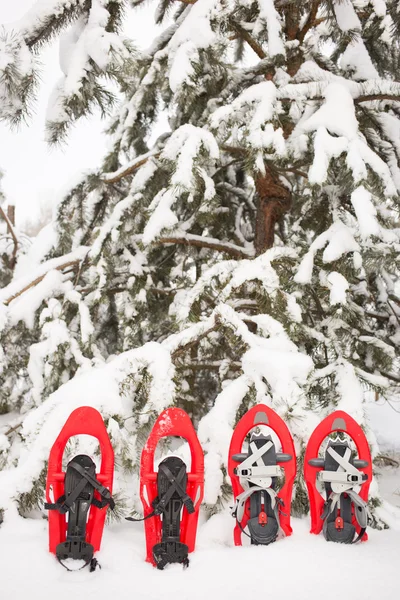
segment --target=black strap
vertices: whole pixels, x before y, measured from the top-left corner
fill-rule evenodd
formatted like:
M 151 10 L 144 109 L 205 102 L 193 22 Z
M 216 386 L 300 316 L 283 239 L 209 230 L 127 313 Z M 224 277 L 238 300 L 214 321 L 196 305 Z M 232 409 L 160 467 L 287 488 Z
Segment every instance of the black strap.
M 161 515 L 165 510 L 168 503 L 176 491 L 183 502 L 188 512 L 191 513 L 195 512 L 193 501 L 186 492 L 181 485 L 181 482 L 186 472 L 186 465 L 182 466 L 176 477 L 171 473 L 169 468 L 164 464 L 159 464 L 159 471 L 163 472 L 171 484 L 166 493 L 165 493 L 160 500 L 157 496 L 153 503 L 153 512 L 146 516 L 141 518 L 126 517 L 125 519 L 129 521 L 138 522 L 144 521 L 155 516 Z
M 69 511 L 84 489 L 88 482 L 97 490 L 103 499 L 101 502 L 93 497 L 91 504 L 100 509 L 104 508 L 108 504 L 113 511 L 115 507 L 115 503 L 109 490 L 104 486 L 94 477 L 76 462 L 71 461 L 69 467 L 74 468 L 82 477 L 81 481 L 76 486 L 72 492 L 68 495 L 68 499 L 64 494 L 57 499 L 55 503 L 45 503 L 44 508 L 47 510 L 56 510 L 62 514 L 64 514 Z
M 89 570 L 89 572 L 93 572 L 95 571 L 97 567 L 101 570 L 101 566 L 97 559 L 96 558 L 92 558 L 84 563 L 84 565 L 78 569 L 69 569 L 62 561 L 58 556 L 57 559 L 58 561 L 68 572 L 79 571 L 85 568 L 89 565 L 90 565 Z
M 72 461 L 69 466 L 73 468 L 95 488 L 99 493 L 105 502 L 102 507 L 108 504 L 113 511 L 115 507 L 115 503 L 113 499 L 109 490 L 104 486 L 94 477 L 85 469 L 80 465 Z M 67 498 L 70 500 L 71 495 L 75 493 L 75 489 L 74 492 Z M 75 499 L 78 497 L 77 495 Z

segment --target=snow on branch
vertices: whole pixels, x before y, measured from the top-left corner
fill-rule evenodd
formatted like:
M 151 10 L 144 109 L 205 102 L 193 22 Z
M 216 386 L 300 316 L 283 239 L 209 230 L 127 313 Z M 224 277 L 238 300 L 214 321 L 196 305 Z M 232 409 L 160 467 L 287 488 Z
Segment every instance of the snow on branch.
M 217 239 L 186 233 L 182 235 L 163 236 L 154 240 L 154 244 L 174 244 L 197 247 L 210 249 L 225 253 L 236 258 L 244 258 L 254 256 L 254 249 L 242 247 L 229 242 L 221 241 Z
M 0 302 L 7 306 L 14 300 L 31 288 L 35 286 L 43 280 L 49 272 L 54 270 L 61 271 L 69 267 L 76 266 L 84 259 L 88 252 L 88 248 L 83 246 L 64 256 L 48 260 L 37 268 L 34 273 L 29 276 L 22 277 L 11 283 L 0 291 Z
M 158 158 L 162 152 L 152 150 L 138 157 L 136 157 L 127 165 L 125 165 L 116 171 L 112 173 L 103 173 L 101 178 L 105 183 L 110 184 L 118 182 L 122 179 L 130 175 L 135 171 L 145 164 L 150 158 Z

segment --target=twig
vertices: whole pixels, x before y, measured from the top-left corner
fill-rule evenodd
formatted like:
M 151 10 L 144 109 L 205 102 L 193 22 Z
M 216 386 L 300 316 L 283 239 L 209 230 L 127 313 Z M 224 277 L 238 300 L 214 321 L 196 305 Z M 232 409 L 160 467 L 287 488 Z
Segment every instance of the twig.
M 0 205 L 0 213 L 4 219 L 7 224 L 9 232 L 12 237 L 14 244 L 14 245 L 11 264 L 11 269 L 13 270 L 15 266 L 16 262 L 16 258 L 18 247 L 18 239 L 14 231 L 13 226 L 9 218 Z
M 21 422 L 7 430 L 5 433 L 6 436 L 10 435 L 12 433 L 18 429 L 22 426 L 22 422 Z

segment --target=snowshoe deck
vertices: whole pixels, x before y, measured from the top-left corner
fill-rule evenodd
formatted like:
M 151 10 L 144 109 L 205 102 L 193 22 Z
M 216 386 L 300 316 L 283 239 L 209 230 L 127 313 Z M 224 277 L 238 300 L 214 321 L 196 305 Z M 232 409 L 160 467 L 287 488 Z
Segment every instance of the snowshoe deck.
M 368 443 L 360 426 L 344 411 L 336 411 L 321 422 L 312 435 L 307 446 L 304 464 L 304 474 L 310 499 L 311 533 L 319 534 L 322 530 L 326 540 L 348 544 L 367 539 L 366 530 L 368 518 L 367 506 L 369 486 L 372 479 L 372 464 Z M 324 458 L 317 458 L 321 444 L 327 436 L 336 431 L 347 433 L 355 442 L 359 458 L 354 458 L 348 442 L 330 440 L 326 449 Z
M 161 570 L 169 563 L 177 562 L 188 566 L 188 554 L 194 550 L 200 504 L 203 498 L 204 480 L 204 455 L 195 431 L 189 417 L 182 409 L 171 408 L 165 410 L 158 418 L 142 452 L 140 475 L 140 495 L 143 506 L 146 538 L 146 560 Z M 154 472 L 154 457 L 157 445 L 160 439 L 169 436 L 177 436 L 185 438 L 189 443 L 191 454 L 191 470 L 187 474 L 186 465 L 180 458 L 172 456 L 166 458 L 159 465 L 158 472 Z
M 247 535 L 253 545 L 268 545 L 276 540 L 280 530 L 286 535 L 290 535 L 292 531 L 290 524 L 290 509 L 292 488 L 296 471 L 296 457 L 292 438 L 286 425 L 274 411 L 265 405 L 257 405 L 248 411 L 239 422 L 233 434 L 229 451 L 228 470 L 231 478 L 235 504 L 233 515 L 236 519 L 234 534 L 235 545 L 242 545 L 242 534 Z M 276 448 L 271 436 L 265 436 L 261 433 L 253 432 L 250 438 L 249 450 L 247 454 L 241 452 L 243 442 L 249 431 L 259 425 L 268 425 L 279 437 L 282 447 L 282 452 L 276 452 Z M 285 475 L 285 482 L 281 489 L 277 490 L 278 478 L 281 474 L 281 465 Z
M 93 571 L 97 563 L 93 556 L 100 546 L 106 512 L 105 507 L 109 505 L 112 509 L 114 504 L 111 494 L 114 464 L 113 451 L 101 416 L 94 408 L 83 407 L 73 411 L 53 446 L 50 454 L 46 488 L 46 507 L 49 511 L 49 549 L 61 562 L 69 558 L 83 560 L 86 565 L 90 563 Z M 96 468 L 91 458 L 85 455 L 77 455 L 67 465 L 66 473 L 62 473 L 62 458 L 68 438 L 80 434 L 92 435 L 99 440 L 102 457 L 100 473 L 96 477 Z

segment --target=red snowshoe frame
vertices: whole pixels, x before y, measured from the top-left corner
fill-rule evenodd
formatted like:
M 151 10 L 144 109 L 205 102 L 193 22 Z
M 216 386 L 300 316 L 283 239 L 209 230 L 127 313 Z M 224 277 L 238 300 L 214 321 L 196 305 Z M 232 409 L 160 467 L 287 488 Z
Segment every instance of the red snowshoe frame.
M 283 486 L 277 495 L 283 502 L 283 512 L 280 513 L 279 518 L 280 525 L 286 536 L 290 536 L 292 532 L 290 521 L 290 511 L 293 485 L 296 473 L 296 455 L 293 440 L 290 432 L 286 424 L 277 413 L 267 406 L 263 404 L 259 404 L 250 409 L 239 421 L 234 431 L 229 449 L 228 464 L 228 472 L 231 479 L 234 497 L 235 498 L 244 491 L 240 483 L 240 478 L 233 472 L 238 464 L 232 457 L 242 452 L 242 446 L 245 439 L 250 430 L 258 425 L 266 425 L 274 431 L 279 438 L 282 448 L 282 453 L 290 454 L 292 458 L 289 462 L 281 463 L 281 467 L 285 470 L 285 481 Z M 241 538 L 242 532 L 237 522 L 234 529 L 234 540 L 235 546 L 241 546 L 242 542 Z M 250 517 L 249 507 L 251 503 L 247 500 L 245 511 L 241 525 L 244 530 Z
M 69 439 L 76 435 L 89 435 L 98 439 L 101 452 L 101 464 L 100 473 L 96 474 L 96 478 L 112 493 L 112 489 L 114 469 L 114 452 L 102 417 L 98 411 L 91 407 L 80 407 L 73 411 L 70 415 L 53 445 L 49 456 L 46 489 L 46 501 L 51 504 L 64 494 L 64 482 L 65 474 L 62 470 L 62 460 L 65 447 Z M 93 546 L 95 552 L 100 549 L 102 534 L 107 511 L 91 505 L 86 530 L 86 541 Z M 49 512 L 49 551 L 55 554 L 57 545 L 65 541 L 67 528 L 66 515 L 54 510 Z M 101 501 L 99 494 L 95 490 L 95 497 Z
M 152 503 L 157 496 L 157 473 L 154 469 L 154 458 L 157 445 L 161 438 L 171 436 L 178 436 L 186 439 L 189 444 L 191 453 L 191 469 L 187 474 L 187 492 L 194 504 L 195 511 L 190 515 L 185 508 L 182 513 L 180 541 L 188 546 L 189 553 L 194 550 L 196 537 L 199 509 L 203 498 L 204 488 L 204 458 L 203 451 L 190 418 L 184 410 L 177 408 L 168 408 L 160 414 L 142 451 L 140 473 L 140 497 L 143 505 L 144 517 L 150 515 L 153 511 Z M 162 524 L 160 516 L 155 516 L 144 521 L 146 540 L 146 561 L 156 566 L 153 556 L 153 547 L 162 541 Z
M 316 428 L 311 436 L 307 446 L 304 461 L 304 476 L 307 486 L 310 504 L 311 526 L 310 533 L 319 534 L 323 527 L 323 521 L 321 517 L 324 509 L 325 499 L 318 490 L 316 486 L 317 474 L 324 467 L 316 467 L 309 464 L 310 459 L 317 458 L 320 447 L 325 438 L 333 432 L 343 432 L 352 438 L 356 445 L 359 459 L 368 461 L 368 466 L 359 469 L 368 475 L 368 480 L 361 485 L 359 495 L 366 503 L 368 500 L 368 495 L 370 484 L 372 480 L 372 463 L 370 451 L 368 443 L 364 433 L 359 424 L 349 415 L 343 411 L 336 411 L 325 418 Z M 361 529 L 353 515 L 352 521 L 356 528 L 357 534 L 359 534 Z M 365 542 L 368 538 L 366 532 L 361 540 Z

